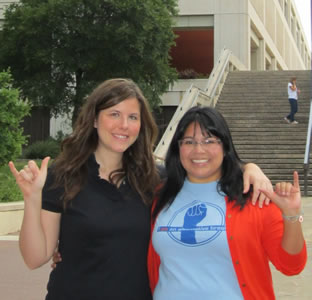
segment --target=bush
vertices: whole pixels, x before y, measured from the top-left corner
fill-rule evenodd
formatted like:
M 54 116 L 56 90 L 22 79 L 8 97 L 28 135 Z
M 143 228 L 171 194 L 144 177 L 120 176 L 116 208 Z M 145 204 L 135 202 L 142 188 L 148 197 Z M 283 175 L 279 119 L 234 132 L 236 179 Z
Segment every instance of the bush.
M 22 194 L 19 189 L 19 188 L 16 183 L 15 180 L 14 176 L 11 174 L 0 174 L 0 202 L 8 202 L 19 201 L 23 200 L 23 198 Z
M 0 168 L 0 202 L 8 202 L 19 201 L 23 200 L 23 197 L 21 192 L 15 181 L 14 177 L 11 173 L 8 166 L 4 166 Z M 18 162 L 15 164 L 17 169 L 21 169 L 26 163 L 27 162 Z
M 193 69 L 186 69 L 179 72 L 178 77 L 180 79 L 194 79 L 205 78 L 209 78 L 209 74 L 205 74 L 199 73 Z
M 50 137 L 46 140 L 42 141 L 38 141 L 34 143 L 26 148 L 25 149 L 23 153 L 23 157 L 27 159 L 42 159 L 47 156 L 49 156 L 52 158 L 54 158 L 59 154 L 60 150 L 60 142 Z
M 198 74 L 195 70 L 191 69 L 186 69 L 181 71 L 180 71 L 178 75 L 178 78 L 181 79 L 194 79 L 199 77 L 199 72 Z
M 21 154 L 22 150 L 22 145 L 26 143 L 26 138 L 23 134 L 23 129 L 20 124 L 23 120 L 25 116 L 29 114 L 30 109 L 30 105 L 27 101 L 23 101 L 20 97 L 18 89 L 13 88 L 13 80 L 11 74 L 8 72 L 0 72 L 0 141 L 1 139 L 0 148 L 0 166 L 6 165 L 9 160 L 15 160 Z
M 6 202 L 23 201 L 23 196 L 17 184 L 16 183 L 14 176 L 12 175 L 8 165 L 7 165 L 0 167 L 0 203 L 2 202 Z M 14 162 L 14 163 L 17 170 L 21 169 L 27 164 L 28 160 L 24 160 L 20 159 Z M 41 165 L 41 160 L 37 160 L 36 162 L 39 168 Z M 50 160 L 49 165 L 53 162 Z

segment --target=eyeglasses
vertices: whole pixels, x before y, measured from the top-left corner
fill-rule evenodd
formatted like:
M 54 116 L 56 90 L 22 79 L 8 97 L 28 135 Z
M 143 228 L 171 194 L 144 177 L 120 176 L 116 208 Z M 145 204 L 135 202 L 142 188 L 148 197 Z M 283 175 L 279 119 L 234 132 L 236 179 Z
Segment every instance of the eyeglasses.
M 189 138 L 185 138 L 178 141 L 180 147 L 189 148 L 196 148 L 194 147 L 198 144 L 200 144 L 203 149 L 208 149 L 213 147 L 217 145 L 222 143 L 220 139 L 212 138 L 207 138 L 203 140 L 199 141 L 194 140 L 196 139 Z

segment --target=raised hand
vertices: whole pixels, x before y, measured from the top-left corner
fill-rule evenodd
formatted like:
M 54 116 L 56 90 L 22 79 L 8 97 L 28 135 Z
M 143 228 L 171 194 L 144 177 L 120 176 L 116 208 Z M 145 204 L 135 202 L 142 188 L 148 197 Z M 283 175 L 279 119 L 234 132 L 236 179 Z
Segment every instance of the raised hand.
M 191 228 L 196 227 L 196 225 L 200 222 L 206 217 L 207 209 L 206 205 L 202 204 L 199 204 L 189 208 L 186 213 L 184 219 L 184 223 L 183 227 L 187 228 Z
M 41 192 L 45 182 L 47 174 L 47 170 L 48 164 L 50 157 L 47 157 L 42 160 L 42 163 L 40 169 L 37 165 L 33 160 L 29 161 L 27 165 L 23 166 L 25 167 L 19 171 L 16 169 L 14 163 L 10 160 L 9 165 L 10 169 L 15 178 L 18 185 L 23 195 L 25 200 L 26 199 Z
M 188 209 L 184 217 L 184 221 L 183 228 L 188 229 L 194 229 L 192 230 L 186 230 L 181 232 L 181 241 L 187 244 L 196 244 L 195 229 L 195 228 L 199 222 L 200 223 L 206 216 L 207 212 L 207 208 L 205 204 L 200 204 L 193 206 Z
M 300 213 L 301 209 L 301 196 L 299 182 L 299 177 L 296 171 L 293 174 L 293 183 L 289 182 L 280 182 L 276 184 L 275 189 L 275 193 L 268 190 L 261 190 L 264 194 L 272 200 L 281 210 L 284 215 L 289 216 L 296 215 Z

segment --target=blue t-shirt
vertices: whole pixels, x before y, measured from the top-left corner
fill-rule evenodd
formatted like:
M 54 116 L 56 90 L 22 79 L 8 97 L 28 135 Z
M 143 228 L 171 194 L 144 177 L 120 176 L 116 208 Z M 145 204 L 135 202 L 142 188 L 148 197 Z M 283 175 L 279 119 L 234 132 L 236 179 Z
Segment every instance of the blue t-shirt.
M 176 300 L 203 299 L 234 300 L 243 299 L 232 262 L 226 235 L 225 212 L 226 208 L 224 194 L 217 192 L 217 182 L 198 184 L 185 180 L 183 187 L 170 207 L 162 210 L 157 218 L 152 236 L 153 246 L 160 257 L 161 263 L 159 271 L 159 280 L 153 295 L 153 300 Z

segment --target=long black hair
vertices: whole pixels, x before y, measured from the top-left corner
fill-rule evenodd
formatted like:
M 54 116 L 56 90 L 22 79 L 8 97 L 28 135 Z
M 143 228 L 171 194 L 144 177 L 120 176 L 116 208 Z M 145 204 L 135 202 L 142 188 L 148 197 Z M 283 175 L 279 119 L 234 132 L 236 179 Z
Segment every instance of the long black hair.
M 227 195 L 229 201 L 235 201 L 242 209 L 250 195 L 250 192 L 243 195 L 243 173 L 242 168 L 243 162 L 239 157 L 234 147 L 230 131 L 224 118 L 216 109 L 209 107 L 204 107 L 196 106 L 187 111 L 178 123 L 176 131 L 169 146 L 165 161 L 165 165 L 167 174 L 167 178 L 163 186 L 159 191 L 158 196 L 158 200 L 153 211 L 153 218 L 156 218 L 157 214 L 166 206 L 171 204 L 183 186 L 185 178 L 187 174 L 180 161 L 179 146 L 178 141 L 183 138 L 185 132 L 190 124 L 194 122 L 200 126 L 201 130 L 210 136 L 212 135 L 218 137 L 222 143 L 224 154 L 222 165 L 222 174 L 218 184 L 218 189 Z

